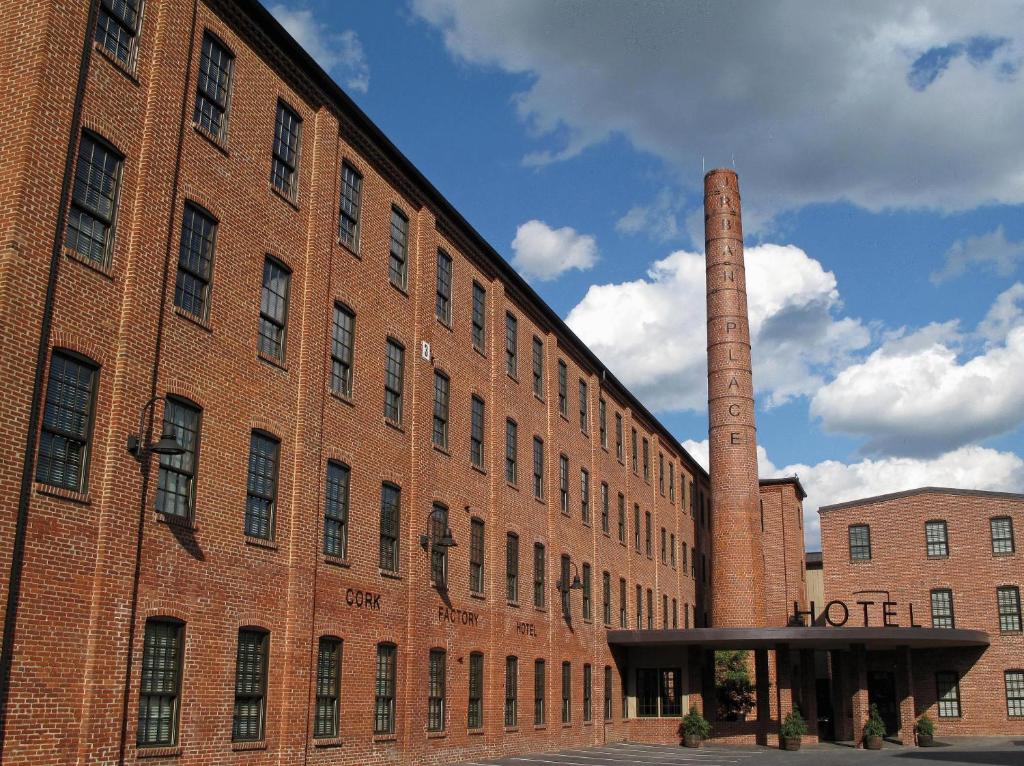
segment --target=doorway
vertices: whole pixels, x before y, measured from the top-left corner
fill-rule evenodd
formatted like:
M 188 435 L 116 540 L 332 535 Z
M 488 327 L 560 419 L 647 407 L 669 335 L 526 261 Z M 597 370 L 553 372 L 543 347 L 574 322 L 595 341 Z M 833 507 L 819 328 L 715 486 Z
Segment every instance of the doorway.
M 887 736 L 893 737 L 898 734 L 900 727 L 899 703 L 895 693 L 895 678 L 893 672 L 878 671 L 868 672 L 868 702 L 877 706 L 880 715 L 885 724 Z

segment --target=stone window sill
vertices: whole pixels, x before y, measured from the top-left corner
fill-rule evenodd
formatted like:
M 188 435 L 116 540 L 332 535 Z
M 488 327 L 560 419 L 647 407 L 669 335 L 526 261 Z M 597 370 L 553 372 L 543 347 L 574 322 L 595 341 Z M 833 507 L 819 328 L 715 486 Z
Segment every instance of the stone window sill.
M 101 264 L 81 254 L 77 251 L 69 247 L 64 246 L 62 251 L 64 256 L 84 266 L 111 281 L 114 279 L 112 265 L 112 261 Z
M 242 751 L 265 750 L 267 749 L 267 743 L 265 739 L 252 741 L 238 741 L 232 742 L 231 749 L 234 751 Z
M 178 757 L 182 755 L 183 749 L 179 744 L 172 746 L 142 747 L 136 748 L 136 759 L 164 757 L 162 758 Z
M 245 544 L 266 549 L 276 551 L 278 547 L 275 541 L 248 535 L 244 535 Z
M 83 493 L 49 485 L 37 482 L 34 482 L 33 486 L 36 493 L 66 500 L 75 503 L 88 506 L 91 502 L 88 492 Z
M 226 139 L 215 135 L 198 123 L 192 121 L 192 126 L 195 132 L 204 139 L 225 156 L 229 156 L 230 154 Z
M 177 306 L 174 306 L 174 314 L 195 325 L 209 333 L 213 331 L 208 319 L 199 316 Z
M 313 742 L 314 747 L 319 748 L 329 748 L 342 746 L 344 744 L 344 740 L 340 737 L 334 737 L 332 738 L 326 738 L 314 739 Z

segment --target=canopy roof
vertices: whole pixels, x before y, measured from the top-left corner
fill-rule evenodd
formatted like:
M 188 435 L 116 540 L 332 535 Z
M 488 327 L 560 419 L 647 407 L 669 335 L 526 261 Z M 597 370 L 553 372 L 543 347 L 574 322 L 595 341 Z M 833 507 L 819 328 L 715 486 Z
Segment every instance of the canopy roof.
M 771 649 L 783 644 L 793 649 L 843 650 L 856 645 L 864 645 L 867 650 L 888 650 L 904 647 L 912 649 L 928 649 L 970 647 L 987 647 L 991 641 L 985 631 L 915 627 L 798 627 L 665 629 L 659 630 L 612 630 L 607 633 L 609 645 L 624 647 L 667 647 L 717 649 Z

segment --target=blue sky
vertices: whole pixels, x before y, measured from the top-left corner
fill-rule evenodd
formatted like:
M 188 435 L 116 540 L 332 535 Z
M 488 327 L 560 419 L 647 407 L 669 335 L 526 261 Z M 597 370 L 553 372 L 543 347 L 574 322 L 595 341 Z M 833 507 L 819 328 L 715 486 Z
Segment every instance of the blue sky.
M 1024 277 L 1019 266 L 1024 257 L 1024 92 L 1018 72 L 1024 49 L 1024 3 L 991 1 L 964 15 L 962 2 L 773 3 L 769 4 L 513 0 L 397 0 L 390 2 L 283 0 L 267 6 L 398 146 L 701 460 L 706 451 L 701 194 L 702 167 L 736 166 L 743 190 L 762 476 L 798 473 L 810 492 L 806 508 L 809 548 L 817 547 L 816 506 L 925 484 L 1024 491 Z

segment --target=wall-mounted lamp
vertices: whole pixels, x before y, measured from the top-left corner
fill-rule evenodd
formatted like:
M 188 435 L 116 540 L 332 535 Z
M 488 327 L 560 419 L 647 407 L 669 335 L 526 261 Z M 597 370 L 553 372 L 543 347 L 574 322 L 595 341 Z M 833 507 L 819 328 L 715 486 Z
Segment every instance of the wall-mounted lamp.
M 157 396 L 149 400 L 140 411 L 138 432 L 127 437 L 127 451 L 135 457 L 141 463 L 149 453 L 160 455 L 175 456 L 185 454 L 186 448 L 177 441 L 173 426 L 164 424 L 159 440 L 149 445 L 143 444 L 146 412 L 151 409 L 156 402 L 165 398 L 161 396 Z
M 583 585 L 579 573 L 578 565 L 570 559 L 569 562 L 575 571 L 575 574 L 570 585 L 566 586 L 564 577 L 560 579 L 556 585 L 556 589 L 560 592 L 564 592 L 574 590 L 579 590 L 583 589 Z
M 426 552 L 435 549 L 445 550 L 458 546 L 447 523 L 446 514 L 439 509 L 435 508 L 428 514 L 427 521 L 426 533 L 420 536 L 420 545 Z M 438 535 L 438 529 L 441 525 L 443 527 Z

